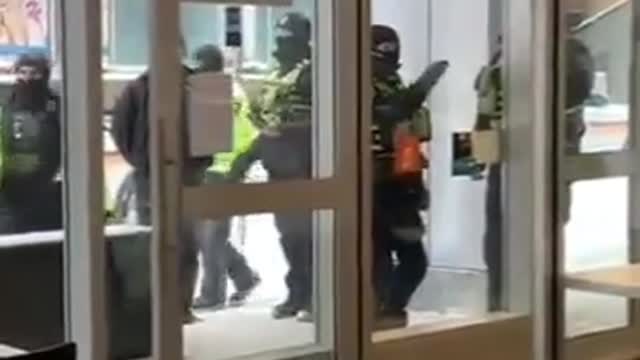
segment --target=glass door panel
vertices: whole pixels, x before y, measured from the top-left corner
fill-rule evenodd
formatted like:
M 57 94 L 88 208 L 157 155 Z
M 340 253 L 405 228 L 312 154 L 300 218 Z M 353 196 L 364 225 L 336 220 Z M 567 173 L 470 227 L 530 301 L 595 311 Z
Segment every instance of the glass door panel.
M 183 2 L 177 7 L 161 1 L 152 2 L 153 18 L 180 22 L 169 26 L 152 19 L 151 26 L 155 35 L 151 61 L 151 172 L 153 215 L 156 237 L 152 243 L 155 308 L 155 339 L 167 341 L 155 347 L 161 353 L 198 359 L 227 359 L 261 356 L 269 358 L 355 356 L 357 271 L 356 246 L 357 228 L 356 135 L 356 109 L 345 106 L 355 102 L 355 33 L 346 20 L 355 18 L 354 2 L 326 3 L 298 0 L 287 2 L 228 5 Z M 353 35 L 335 41 L 333 34 L 338 27 Z M 176 58 L 178 51 L 182 57 L 181 65 Z
M 83 239 L 77 236 L 69 237 L 70 230 L 77 227 L 64 222 L 67 213 L 63 204 L 69 205 L 66 188 L 77 184 L 81 177 L 68 176 L 70 172 L 79 170 L 77 166 L 66 167 L 67 160 L 79 158 L 64 150 L 76 149 L 77 143 L 68 148 L 64 142 L 69 127 L 78 126 L 81 121 L 76 108 L 69 110 L 69 89 L 64 64 L 69 60 L 66 49 L 61 48 L 65 28 L 53 18 L 60 16 L 62 9 L 54 2 L 36 1 L 31 4 L 34 12 L 22 1 L 8 6 L 3 16 L 7 20 L 2 30 L 5 35 L 0 42 L 0 106 L 2 114 L 0 123 L 2 160 L 0 168 L 0 281 L 3 287 L 0 299 L 0 357 L 15 355 L 34 350 L 59 345 L 64 342 L 67 334 L 64 330 L 85 325 L 76 317 L 79 313 L 66 305 L 69 299 L 76 301 L 84 300 L 82 291 L 69 292 L 69 280 L 84 281 L 89 279 L 83 276 L 76 276 L 68 270 L 82 271 L 83 267 L 77 260 L 82 256 Z
M 201 260 L 194 290 L 194 320 L 183 328 L 185 357 L 196 359 L 229 359 L 258 354 L 271 358 L 333 351 L 333 326 L 334 320 L 332 274 L 323 268 L 332 261 L 329 248 L 335 237 L 334 210 L 313 211 L 299 210 L 292 212 L 249 214 L 223 219 L 200 221 Z
M 638 191 L 636 170 L 637 144 L 637 84 L 636 21 L 637 3 L 633 1 L 608 2 L 564 1 L 559 4 L 558 49 L 558 94 L 562 95 L 558 100 L 556 128 L 557 153 L 558 239 L 557 247 L 561 282 L 559 312 L 560 335 L 564 358 L 572 359 L 608 357 L 634 358 L 640 351 L 634 339 L 640 334 L 637 322 L 637 284 L 624 282 L 624 276 L 634 276 L 638 240 L 636 232 Z
M 365 90 L 363 136 L 369 136 L 371 143 L 363 145 L 365 220 L 367 265 L 372 269 L 364 281 L 371 298 L 365 316 L 375 359 L 393 355 L 398 358 L 415 359 L 425 355 L 461 359 L 475 352 L 483 357 L 528 358 L 532 328 L 530 314 L 531 257 L 534 235 L 525 219 L 537 217 L 533 190 L 545 175 L 533 166 L 534 135 L 532 117 L 521 116 L 532 112 L 529 89 L 531 44 L 529 31 L 522 21 L 531 21 L 529 2 L 475 1 L 432 1 L 398 4 L 392 1 L 376 0 L 363 12 L 370 17 L 363 47 L 363 86 Z M 420 156 L 424 162 L 408 175 L 394 167 L 402 158 L 403 145 L 395 136 L 405 136 L 421 143 Z M 483 342 L 508 332 L 513 346 L 507 354 L 494 354 Z M 419 98 L 410 104 L 396 100 L 405 96 Z M 493 139 L 479 146 L 481 136 Z M 480 331 L 490 335 L 480 340 L 476 336 Z M 454 345 L 458 341 L 467 345 L 464 350 Z M 422 88 L 420 80 L 426 79 L 429 86 Z

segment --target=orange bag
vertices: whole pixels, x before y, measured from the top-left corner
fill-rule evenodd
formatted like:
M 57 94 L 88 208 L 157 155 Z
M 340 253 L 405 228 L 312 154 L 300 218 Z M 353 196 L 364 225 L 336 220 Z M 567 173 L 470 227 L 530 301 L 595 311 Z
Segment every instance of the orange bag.
M 425 163 L 421 150 L 419 138 L 407 132 L 402 133 L 397 135 L 395 143 L 394 158 L 394 166 L 393 170 L 395 176 L 402 176 L 422 173 L 421 172 L 424 167 Z

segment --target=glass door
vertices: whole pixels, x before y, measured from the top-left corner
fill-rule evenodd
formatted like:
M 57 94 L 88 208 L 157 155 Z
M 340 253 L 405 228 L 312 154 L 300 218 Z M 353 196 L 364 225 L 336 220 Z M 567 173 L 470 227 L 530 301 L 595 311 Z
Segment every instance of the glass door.
M 533 225 L 543 217 L 545 209 L 534 200 L 547 175 L 534 156 L 541 132 L 535 125 L 533 82 L 532 1 L 438 1 L 404 2 L 377 0 L 364 2 L 361 56 L 362 67 L 363 113 L 362 137 L 372 139 L 362 144 L 363 201 L 364 307 L 365 334 L 362 345 L 370 359 L 474 358 L 509 359 L 532 359 L 533 337 L 532 298 L 534 247 L 541 235 Z M 402 166 L 403 151 L 407 150 L 423 161 L 411 169 Z
M 638 86 L 638 3 L 634 1 L 561 1 L 558 6 L 557 51 L 556 148 L 556 193 L 558 197 L 556 217 L 559 282 L 557 315 L 559 323 L 558 339 L 562 353 L 566 359 L 634 358 L 640 355 L 638 313 L 638 270 L 634 264 L 638 261 L 638 175 L 638 126 L 637 122 Z
M 289 1 L 197 2 L 151 1 L 150 95 L 151 163 L 148 179 L 151 185 L 153 334 L 154 354 L 162 359 L 308 358 L 359 358 L 357 343 L 357 223 L 357 107 L 357 38 L 355 1 Z

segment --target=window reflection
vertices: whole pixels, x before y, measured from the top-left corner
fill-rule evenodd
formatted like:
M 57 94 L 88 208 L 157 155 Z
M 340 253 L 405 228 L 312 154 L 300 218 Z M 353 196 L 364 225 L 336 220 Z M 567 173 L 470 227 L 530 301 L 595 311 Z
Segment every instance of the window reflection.
M 502 76 L 503 64 L 500 41 L 502 8 L 497 4 L 460 1 L 434 2 L 430 5 L 375 1 L 371 18 L 376 26 L 372 29 L 373 107 L 372 129 L 373 181 L 373 244 L 374 260 L 373 279 L 378 301 L 376 331 L 415 325 L 427 325 L 459 319 L 471 319 L 486 313 L 505 310 L 503 279 L 505 275 L 503 251 L 508 239 L 503 239 L 501 185 L 502 169 L 494 160 L 480 159 L 474 149 L 475 131 L 497 131 L 505 126 Z M 411 177 L 397 176 L 407 153 L 422 161 Z M 426 93 L 416 92 L 426 78 L 428 85 Z M 474 13 L 489 14 L 490 19 L 469 15 Z
M 567 274 L 629 264 L 629 239 L 628 229 L 629 183 L 627 178 L 608 178 L 599 180 L 581 181 L 572 184 L 571 189 L 570 219 L 565 226 L 564 236 L 565 270 Z M 628 313 L 627 300 L 623 298 L 571 290 L 567 290 L 566 299 L 566 336 L 572 337 L 596 333 L 626 326 L 628 322 Z M 600 209 L 608 209 L 603 213 Z M 594 202 L 600 206 L 594 207 Z
M 0 85 L 2 99 L 0 122 L 0 281 L 3 285 L 0 308 L 0 356 L 56 345 L 64 340 L 63 307 L 63 255 L 62 164 L 62 130 L 65 123 L 61 109 L 61 94 L 51 87 L 52 62 L 41 42 L 29 50 L 28 36 L 13 44 L 21 48 L 22 52 L 13 65 L 11 76 Z M 11 11 L 22 11 L 21 3 L 10 3 Z M 5 23 L 5 35 L 17 30 L 7 28 Z M 29 22 L 33 20 L 29 17 L 20 19 Z M 4 12 L 5 22 L 10 14 Z
M 202 4 L 186 4 L 181 6 L 184 76 L 184 109 L 181 118 L 187 129 L 184 177 L 186 186 L 291 180 L 312 177 L 313 94 L 314 90 L 312 62 L 313 2 L 299 0 L 291 8 L 236 7 Z M 178 241 L 181 302 L 185 337 L 185 355 L 201 358 L 214 356 L 218 359 L 311 345 L 317 341 L 317 317 L 332 315 L 314 311 L 319 295 L 315 285 L 314 263 L 319 254 L 313 251 L 318 238 L 333 234 L 331 211 L 299 211 L 212 219 L 184 219 Z M 121 85 L 112 89 L 107 128 L 110 145 L 105 164 L 114 206 L 112 223 L 136 233 L 140 242 L 148 244 L 150 220 L 148 130 L 145 126 L 149 85 L 147 72 L 120 79 Z M 123 324 L 144 323 L 149 301 L 148 284 L 140 292 L 122 285 L 122 306 L 120 326 L 123 333 L 131 333 Z M 242 37 L 224 34 L 225 15 L 242 14 Z M 139 266 L 133 272 L 130 267 L 120 268 L 124 285 L 150 281 Z M 123 263 L 137 259 L 148 264 L 142 246 Z M 144 345 L 148 329 L 135 325 L 143 331 L 135 335 L 135 343 Z M 128 349 L 126 357 L 131 357 L 145 347 L 137 345 Z M 216 125 L 215 129 L 193 127 L 200 121 Z M 145 36 L 146 32 L 140 32 L 130 37 Z M 115 0 L 117 17 L 120 2 Z M 123 261 L 114 253 L 114 262 Z M 147 233 L 139 233 L 141 224 Z M 112 86 L 105 77 L 105 87 Z
M 630 95 L 631 45 L 631 3 L 624 1 L 608 7 L 581 2 L 577 9 L 570 15 L 572 20 L 567 34 L 571 39 L 566 48 L 567 60 L 566 68 L 567 76 L 567 141 L 569 145 L 568 154 L 601 152 L 619 150 L 627 146 L 629 134 Z M 582 117 L 582 121 L 575 121 L 577 117 Z

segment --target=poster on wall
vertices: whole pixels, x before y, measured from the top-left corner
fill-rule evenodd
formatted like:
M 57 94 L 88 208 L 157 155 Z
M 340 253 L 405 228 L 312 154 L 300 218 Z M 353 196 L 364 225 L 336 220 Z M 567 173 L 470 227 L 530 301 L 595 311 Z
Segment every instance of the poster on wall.
M 460 132 L 456 132 L 452 134 L 452 177 L 466 177 L 475 180 L 479 180 L 483 178 L 484 165 L 478 162 L 473 155 L 472 132 L 468 131 L 464 131 Z
M 41 53 L 50 54 L 49 27 L 49 18 L 48 0 L 0 0 L 0 65 L 3 69 L 8 65 L 12 64 L 19 55 L 27 53 Z

